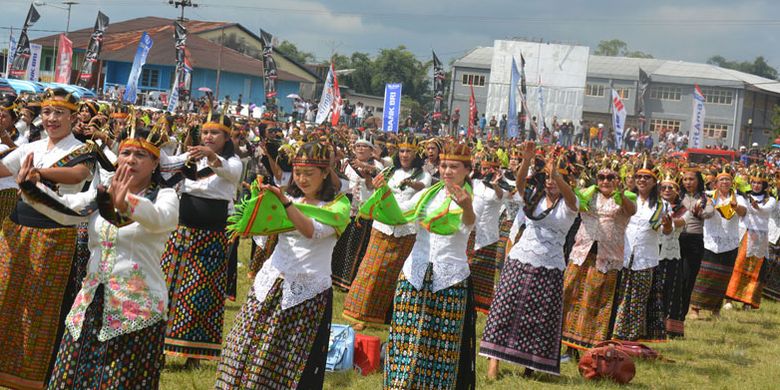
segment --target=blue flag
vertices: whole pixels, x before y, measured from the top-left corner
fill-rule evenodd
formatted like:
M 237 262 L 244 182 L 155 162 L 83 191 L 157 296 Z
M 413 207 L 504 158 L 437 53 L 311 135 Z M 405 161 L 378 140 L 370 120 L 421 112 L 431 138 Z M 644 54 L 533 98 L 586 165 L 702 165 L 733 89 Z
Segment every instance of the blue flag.
M 387 83 L 385 89 L 382 128 L 384 132 L 390 132 L 388 131 L 397 132 L 398 131 L 401 100 L 402 83 Z
M 133 104 L 136 102 L 137 94 L 138 80 L 141 76 L 142 68 L 145 63 L 148 54 L 153 44 L 152 40 L 148 33 L 144 32 L 139 42 L 139 43 L 123 97 L 123 101 Z
M 507 132 L 506 136 L 509 138 L 517 137 L 518 133 L 518 124 L 517 117 L 518 113 L 517 108 L 517 104 L 518 84 L 520 81 L 520 72 L 518 71 L 514 57 L 512 59 L 512 65 L 510 81 L 509 106 L 507 117 Z

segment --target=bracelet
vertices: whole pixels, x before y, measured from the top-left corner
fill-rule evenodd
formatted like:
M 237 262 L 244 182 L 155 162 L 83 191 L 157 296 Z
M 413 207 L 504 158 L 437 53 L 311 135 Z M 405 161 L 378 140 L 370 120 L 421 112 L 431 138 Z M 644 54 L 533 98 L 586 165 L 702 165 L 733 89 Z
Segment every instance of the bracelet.
M 291 200 L 288 200 L 288 202 L 282 203 L 283 207 L 286 209 L 290 207 L 293 203 Z

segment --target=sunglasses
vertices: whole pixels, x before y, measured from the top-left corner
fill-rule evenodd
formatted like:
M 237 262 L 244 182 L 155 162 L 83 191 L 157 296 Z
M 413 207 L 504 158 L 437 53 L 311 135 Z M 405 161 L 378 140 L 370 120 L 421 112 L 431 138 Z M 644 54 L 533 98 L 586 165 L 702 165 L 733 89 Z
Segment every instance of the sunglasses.
M 664 185 L 659 187 L 660 189 L 660 190 L 664 191 L 669 190 L 674 191 L 675 189 L 675 187 L 671 185 Z
M 607 180 L 611 181 L 616 179 L 617 177 L 616 175 L 612 174 L 605 175 L 601 174 L 598 174 L 597 177 L 598 180 L 601 181 Z
M 636 175 L 634 176 L 635 180 L 649 180 L 653 178 L 652 176 L 648 175 Z

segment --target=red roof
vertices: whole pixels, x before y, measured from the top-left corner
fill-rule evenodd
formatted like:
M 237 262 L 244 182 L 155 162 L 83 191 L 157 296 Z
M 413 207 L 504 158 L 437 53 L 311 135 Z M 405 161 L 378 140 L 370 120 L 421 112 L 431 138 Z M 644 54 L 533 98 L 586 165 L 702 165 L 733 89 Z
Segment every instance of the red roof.
M 143 17 L 110 24 L 105 34 L 100 59 L 112 61 L 132 62 L 143 31 L 147 32 L 153 40 L 153 45 L 146 60 L 147 64 L 175 66 L 174 31 L 173 19 L 154 17 Z M 262 61 L 195 35 L 198 33 L 236 26 L 236 23 L 196 21 L 192 20 L 184 23 L 188 30 L 187 47 L 194 68 L 209 69 L 215 70 L 219 68 L 223 71 L 262 77 L 263 73 Z M 72 40 L 74 49 L 86 50 L 93 27 L 70 32 L 68 36 Z M 278 76 L 280 80 L 301 82 L 306 79 L 278 69 Z M 51 47 L 55 45 L 58 34 L 32 40 L 32 42 Z

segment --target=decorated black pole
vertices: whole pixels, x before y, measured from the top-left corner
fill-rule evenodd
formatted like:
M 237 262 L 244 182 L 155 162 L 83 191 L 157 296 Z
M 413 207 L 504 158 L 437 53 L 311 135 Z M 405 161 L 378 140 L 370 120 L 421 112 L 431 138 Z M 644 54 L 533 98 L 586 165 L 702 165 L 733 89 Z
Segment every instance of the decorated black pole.
M 106 15 L 99 11 L 96 20 L 93 32 L 91 35 L 89 44 L 88 44 L 84 59 L 77 82 L 79 86 L 89 88 L 93 87 L 96 79 L 95 75 L 97 68 L 97 62 L 102 46 L 103 36 L 109 23 L 109 19 Z

